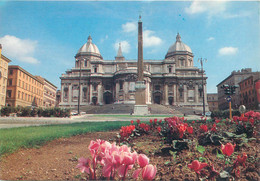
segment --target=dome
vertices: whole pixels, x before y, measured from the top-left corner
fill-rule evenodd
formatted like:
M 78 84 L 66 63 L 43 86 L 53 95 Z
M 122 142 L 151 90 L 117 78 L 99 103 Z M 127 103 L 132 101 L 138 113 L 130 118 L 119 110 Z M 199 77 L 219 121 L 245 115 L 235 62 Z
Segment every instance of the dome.
M 78 51 L 77 55 L 91 55 L 102 58 L 102 57 L 97 46 L 96 45 L 92 43 L 92 39 L 90 35 L 88 38 L 87 44 L 86 42 Z
M 178 53 L 188 53 L 192 54 L 192 51 L 190 47 L 182 42 L 181 39 L 181 35 L 180 37 L 179 32 L 176 37 L 176 42 L 171 46 L 170 47 L 167 53 L 166 58 L 173 55 L 173 54 Z

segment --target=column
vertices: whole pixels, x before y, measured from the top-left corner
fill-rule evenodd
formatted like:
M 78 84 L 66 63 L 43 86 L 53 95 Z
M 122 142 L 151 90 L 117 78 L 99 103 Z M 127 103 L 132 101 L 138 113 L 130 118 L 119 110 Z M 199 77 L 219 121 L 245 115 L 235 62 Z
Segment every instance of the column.
M 68 87 L 68 104 L 70 104 L 71 106 L 72 101 L 72 97 L 73 99 L 72 94 L 72 85 L 71 83 Z
M 199 94 L 198 85 L 196 83 L 195 88 L 195 103 L 199 103 Z
M 93 87 L 91 83 L 90 82 L 89 90 L 90 94 L 89 99 L 89 104 L 93 103 L 92 102 L 93 91 Z
M 115 89 L 116 94 L 115 101 L 118 101 L 119 99 L 119 82 L 116 82 L 116 91 Z
M 169 105 L 168 98 L 168 84 L 165 84 L 164 87 L 165 103 L 165 105 Z
M 184 85 L 183 95 L 184 97 L 184 103 L 187 103 L 187 85 Z
M 176 104 L 177 100 L 177 91 L 176 84 L 174 84 L 173 87 L 173 92 L 174 100 L 174 104 Z
M 99 105 L 103 105 L 103 98 L 102 87 L 101 83 L 100 85 L 99 83 L 97 88 L 98 90 L 98 100 L 97 101 Z

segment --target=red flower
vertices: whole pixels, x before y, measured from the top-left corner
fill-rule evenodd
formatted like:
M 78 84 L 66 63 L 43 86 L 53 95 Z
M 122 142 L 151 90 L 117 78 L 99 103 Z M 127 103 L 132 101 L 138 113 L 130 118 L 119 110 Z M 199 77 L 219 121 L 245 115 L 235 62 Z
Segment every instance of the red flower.
M 131 122 L 132 126 L 134 123 L 134 121 L 132 119 Z
M 180 124 L 178 125 L 179 137 L 182 138 L 184 133 L 186 130 L 187 126 L 184 125 L 184 124 Z
M 236 145 L 235 144 L 233 145 L 230 143 L 225 144 L 227 145 L 221 145 L 221 149 L 223 154 L 228 156 L 232 155 L 232 154 L 234 151 Z
M 247 159 L 247 154 L 245 153 L 244 152 L 242 157 L 241 157 L 238 155 L 236 160 L 234 162 L 234 168 L 235 168 L 239 165 L 243 165 L 241 166 L 245 167 L 245 163 Z
M 160 134 L 161 131 L 161 127 L 157 127 L 157 130 Z
M 207 166 L 207 163 L 202 163 L 197 160 L 195 160 L 190 164 L 188 164 L 188 166 L 192 171 L 193 169 L 196 173 L 200 174 L 200 170 Z
M 154 119 L 154 124 L 157 124 L 157 119 Z
M 254 124 L 254 121 L 256 121 L 252 118 L 250 118 L 249 121 L 253 127 Z
M 162 120 L 159 120 L 160 125 L 162 122 Z
M 208 130 L 208 129 L 207 125 L 201 125 L 200 128 L 203 132 L 207 132 Z
M 151 120 L 150 118 L 150 124 L 154 123 L 153 122 L 152 118 Z
M 219 119 L 214 122 L 218 123 L 220 122 L 220 121 Z
M 214 123 L 212 128 L 211 129 L 212 132 L 216 132 L 217 131 L 216 128 L 216 124 Z
M 136 121 L 138 125 L 139 123 L 140 125 L 140 120 L 139 119 Z
M 192 134 L 193 132 L 193 127 L 187 127 L 187 130 L 189 134 Z
M 193 125 L 195 122 L 196 121 L 192 121 Z

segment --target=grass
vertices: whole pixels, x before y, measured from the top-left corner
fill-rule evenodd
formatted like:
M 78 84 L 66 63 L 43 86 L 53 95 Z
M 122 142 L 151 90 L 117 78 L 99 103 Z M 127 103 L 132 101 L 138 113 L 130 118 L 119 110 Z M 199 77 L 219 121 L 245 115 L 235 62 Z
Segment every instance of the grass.
M 164 114 L 166 115 L 161 114 L 157 115 L 137 115 L 121 114 L 123 115 L 119 114 L 97 114 L 93 116 L 98 117 L 111 117 L 126 118 L 161 118 L 170 117 L 174 116 L 170 114 Z M 180 115 L 179 117 L 181 117 Z
M 13 128 L 7 129 L 0 129 L 0 155 L 2 156 L 6 154 L 12 153 L 16 151 L 21 148 L 27 148 L 38 147 L 44 144 L 49 141 L 59 138 L 64 137 L 69 137 L 90 132 L 107 131 L 118 129 L 122 126 L 129 125 L 129 122 L 121 121 L 116 121 L 112 122 L 93 122 L 75 123 L 71 124 L 53 125 L 44 126 L 30 127 Z

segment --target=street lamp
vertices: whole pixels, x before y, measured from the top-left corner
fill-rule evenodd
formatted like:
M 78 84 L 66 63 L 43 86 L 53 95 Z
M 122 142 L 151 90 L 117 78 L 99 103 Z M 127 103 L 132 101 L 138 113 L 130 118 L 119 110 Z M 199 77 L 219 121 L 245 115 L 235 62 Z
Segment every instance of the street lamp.
M 207 62 L 207 59 L 204 59 L 200 58 L 199 60 L 198 58 L 198 63 L 199 61 L 201 65 L 202 77 L 202 89 L 203 95 L 202 93 L 203 101 L 203 116 L 205 116 L 205 101 L 204 86 L 204 80 L 203 73 L 204 75 L 203 65 L 203 61 Z
M 80 113 L 80 109 L 79 111 L 80 105 L 80 94 L 81 90 L 80 92 L 81 88 L 80 89 L 81 81 L 81 63 L 82 59 L 76 59 L 79 63 L 80 70 L 79 75 L 79 85 L 78 98 L 78 116 Z

